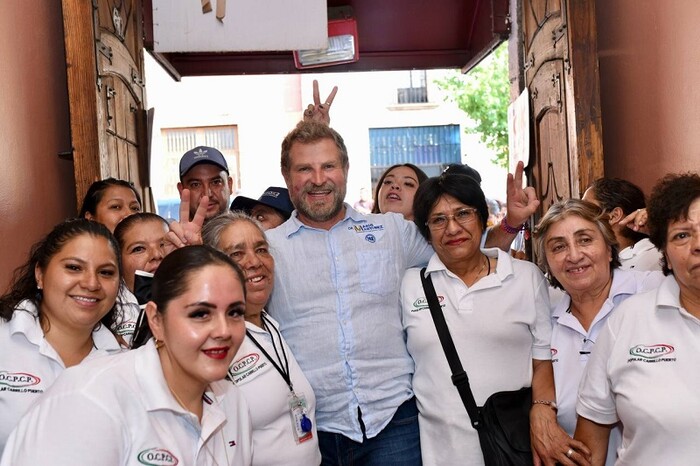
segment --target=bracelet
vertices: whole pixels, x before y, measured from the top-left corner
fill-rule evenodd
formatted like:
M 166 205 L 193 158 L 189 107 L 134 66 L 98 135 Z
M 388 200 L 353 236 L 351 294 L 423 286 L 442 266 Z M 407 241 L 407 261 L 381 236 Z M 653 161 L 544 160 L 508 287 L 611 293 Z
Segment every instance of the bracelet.
M 508 224 L 507 221 L 507 217 L 504 217 L 500 224 L 500 228 L 504 231 L 509 234 L 516 234 L 523 228 L 524 224 L 524 223 L 517 227 L 513 227 Z
M 550 407 L 555 411 L 559 410 L 558 409 L 556 402 L 552 400 L 533 400 L 533 405 L 537 404 L 546 405 Z

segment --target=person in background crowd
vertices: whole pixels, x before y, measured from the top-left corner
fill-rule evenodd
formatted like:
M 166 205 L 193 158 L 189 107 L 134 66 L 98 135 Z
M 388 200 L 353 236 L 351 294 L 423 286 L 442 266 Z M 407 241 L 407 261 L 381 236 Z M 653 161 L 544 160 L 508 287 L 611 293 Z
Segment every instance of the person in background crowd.
M 124 279 L 124 283 L 120 288 L 119 301 L 122 308 L 122 321 L 118 323 L 114 330 L 125 339 L 128 344 L 132 344 L 132 338 L 136 329 L 141 309 L 150 298 L 150 279 L 162 260 L 172 249 L 172 245 L 165 239 L 169 229 L 166 220 L 154 213 L 138 213 L 126 218 L 117 225 L 114 234 L 120 246 Z M 135 284 L 138 277 L 149 282 L 137 288 Z
M 469 176 L 475 180 L 480 186 L 482 179 L 480 173 L 475 169 L 471 167 L 467 164 L 457 163 L 448 164 L 444 169 L 442 173 L 459 174 Z
M 403 215 L 406 220 L 413 220 L 413 199 L 418 186 L 428 178 L 426 174 L 418 167 L 409 163 L 399 164 L 389 167 L 379 178 L 375 191 L 372 213 L 381 213 L 394 212 Z
M 177 186 L 182 200 L 185 196 L 188 200 L 190 208 L 189 217 L 193 219 L 200 202 L 205 196 L 207 200 L 205 218 L 205 222 L 222 213 L 228 211 L 233 184 L 233 180 L 229 175 L 228 165 L 222 153 L 213 147 L 198 146 L 186 152 L 182 157 L 179 164 L 180 181 Z
M 165 256 L 172 250 L 172 246 L 167 242 L 166 237 L 169 230 L 167 221 L 158 215 L 151 213 L 138 213 L 126 219 L 118 225 L 114 233 L 121 250 L 121 257 L 124 274 L 124 280 L 129 292 L 134 293 L 135 272 L 139 270 L 151 274 L 155 272 Z
M 119 355 L 85 363 L 62 374 L 53 386 L 20 422 L 10 438 L 0 464 L 4 466 L 97 464 L 114 465 L 150 464 L 215 465 L 250 465 L 252 457 L 250 419 L 247 405 L 237 389 L 224 379 L 244 337 L 245 287 L 242 272 L 226 255 L 206 246 L 191 246 L 174 251 L 166 257 L 153 278 L 153 300 L 146 305 L 147 323 L 154 336 L 146 345 Z
M 576 424 L 576 399 L 583 372 L 601 331 L 620 303 L 638 293 L 657 287 L 663 278 L 662 273 L 623 270 L 619 267 L 618 246 L 614 232 L 605 212 L 592 203 L 576 199 L 570 199 L 553 205 L 539 222 L 535 230 L 535 243 L 541 268 L 545 270 L 552 286 L 565 292 L 559 301 L 552 309 L 553 326 L 551 343 L 556 391 L 557 418 L 560 425 L 573 437 Z M 616 426 L 610 440 L 607 465 L 614 464 L 620 440 L 620 429 Z M 571 458 L 580 459 L 574 448 L 565 452 Z
M 274 282 L 274 261 L 261 225 L 246 214 L 236 211 L 220 215 L 206 224 L 203 230 L 203 242 L 222 251 L 234 260 L 244 272 L 247 298 L 245 311 L 246 335 L 238 355 L 234 360 L 229 371 L 229 378 L 241 389 L 251 409 L 254 448 L 255 454 L 253 464 L 259 466 L 284 464 L 304 466 L 318 465 L 321 461 L 315 415 L 315 395 L 290 349 L 281 334 L 277 323 L 265 310 Z
M 700 383 L 697 356 L 700 352 L 700 176 L 696 173 L 669 174 L 656 184 L 649 199 L 648 208 L 651 242 L 663 253 L 662 268 L 666 277 L 658 288 L 631 297 L 621 304 L 602 329 L 584 374 L 577 405 L 578 421 L 574 435 L 591 449 L 591 465 L 602 465 L 605 459 L 611 427 L 620 421 L 622 425 L 622 444 L 618 451 L 618 465 L 682 465 L 695 464 L 700 456 L 700 435 L 697 428 L 700 410 L 700 398 L 696 392 Z
M 655 248 L 646 235 L 640 231 L 635 231 L 620 222 L 633 213 L 640 211 L 646 207 L 644 194 L 640 188 L 626 180 L 615 178 L 600 178 L 592 183 L 583 195 L 583 199 L 598 205 L 607 216 L 615 234 L 620 250 L 619 256 L 622 269 L 648 270 L 661 270 L 661 253 Z
M 294 207 L 290 200 L 288 190 L 285 188 L 271 186 L 267 188 L 263 194 L 256 200 L 242 196 L 237 196 L 233 201 L 230 208 L 231 211 L 242 211 L 251 216 L 260 222 L 264 230 L 272 229 L 282 224 L 290 217 Z
M 79 216 L 84 218 L 102 223 L 112 232 L 120 221 L 128 216 L 141 211 L 142 207 L 139 194 L 131 183 L 113 178 L 109 178 L 92 183 L 88 189 L 83 200 Z
M 545 405 L 555 398 L 549 345 L 551 330 L 547 285 L 543 275 L 533 263 L 512 259 L 509 254 L 498 249 L 480 249 L 481 239 L 487 224 L 488 212 L 486 200 L 477 180 L 469 176 L 446 172 L 421 184 L 414 200 L 415 225 L 435 251 L 424 272 L 431 277 L 451 334 L 465 371 L 477 406 L 482 406 L 488 397 L 496 392 L 514 390 L 532 386 L 533 407 L 531 411 L 533 444 L 541 451 L 559 451 L 558 460 L 566 460 L 564 453 L 570 445 L 581 445 L 559 432 L 554 411 Z M 419 267 L 407 270 L 402 281 L 400 299 L 402 309 L 401 316 L 408 350 L 415 363 L 413 386 L 418 404 L 422 458 L 425 465 L 483 465 L 484 461 L 477 432 L 473 427 L 460 395 L 452 382 L 452 373 L 436 331 L 421 280 Z
M 367 188 L 360 188 L 360 198 L 353 206 L 354 209 L 361 213 L 367 214 L 372 213 L 374 202 Z
M 486 201 L 488 209 L 488 214 L 489 214 L 487 222 L 487 228 L 492 227 L 498 224 L 501 220 L 500 216 L 501 208 L 499 202 L 494 199 L 488 199 L 487 197 Z
M 65 369 L 104 355 L 119 352 L 123 349 L 110 329 L 118 320 L 116 302 L 121 276 L 118 244 L 104 224 L 81 218 L 64 222 L 58 225 L 44 238 L 32 247 L 28 261 L 15 271 L 14 278 L 8 290 L 0 299 L 0 373 L 2 377 L 0 399 L 0 454 L 4 448 L 8 435 L 31 405 L 48 389 Z
M 360 214 L 344 202 L 349 164 L 347 150 L 341 136 L 325 124 L 302 122 L 282 142 L 281 167 L 295 210 L 289 221 L 267 233 L 278 271 L 268 309 L 278 321 L 284 336 L 316 394 L 319 442 L 324 464 L 337 464 L 351 457 L 362 463 L 401 465 L 421 464 L 416 404 L 411 386 L 413 363 L 406 349 L 399 311 L 399 280 L 407 268 L 426 264 L 433 250 L 420 235 L 415 225 L 398 215 Z M 509 176 L 509 214 L 519 219 L 528 219 L 539 203 L 519 187 L 523 167 L 519 165 L 520 178 Z M 299 273 L 300 267 L 313 271 L 313 275 Z M 311 334 L 324 336 L 312 339 Z

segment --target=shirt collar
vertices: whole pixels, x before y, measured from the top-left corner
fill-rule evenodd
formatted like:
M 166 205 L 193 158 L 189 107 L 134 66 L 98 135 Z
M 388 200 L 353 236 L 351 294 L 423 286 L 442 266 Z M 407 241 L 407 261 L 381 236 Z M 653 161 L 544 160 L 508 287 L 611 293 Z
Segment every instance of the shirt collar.
M 48 344 L 44 337 L 44 333 L 41 327 L 38 316 L 38 310 L 35 304 L 28 300 L 22 300 L 16 307 L 11 320 L 9 322 L 10 330 L 10 334 L 22 334 L 31 343 L 39 347 L 42 352 Z M 101 350 L 109 353 L 120 352 L 122 349 L 112 332 L 105 326 L 101 324 L 93 331 L 92 335 L 94 347 L 93 352 L 96 350 Z
M 680 288 L 673 275 L 667 275 L 659 286 L 656 301 L 657 308 L 662 309 L 681 309 L 682 307 L 680 303 Z
M 497 248 L 490 248 L 486 249 L 481 249 L 481 252 L 489 258 L 497 258 L 496 271 L 489 276 L 494 275 L 498 278 L 499 282 L 503 282 L 508 276 L 513 274 L 513 266 L 512 257 L 507 253 Z M 426 268 L 426 273 L 441 271 L 448 272 L 448 269 L 435 252 L 431 257 Z
M 609 294 L 601 309 L 604 310 L 604 314 L 599 313 L 595 318 L 594 322 L 608 314 L 614 307 L 619 296 L 636 294 L 638 291 L 638 281 L 636 277 L 637 272 L 616 268 L 612 270 L 613 275 L 612 282 Z M 570 295 L 565 292 L 565 296 L 560 301 L 552 312 L 552 318 L 557 319 L 564 315 L 569 309 L 571 301 Z
M 298 219 L 298 211 L 295 209 L 289 219 L 283 224 L 278 227 L 282 229 L 285 237 L 289 237 L 303 229 L 316 230 L 318 229 L 307 225 Z M 332 228 L 335 228 L 339 225 L 347 221 L 351 221 L 355 223 L 367 222 L 368 221 L 364 214 L 357 211 L 348 204 L 344 202 L 345 214 L 343 218 L 335 224 Z
M 619 252 L 620 259 L 624 260 L 628 260 L 649 250 L 655 249 L 655 247 L 648 238 L 644 238 Z
M 30 343 L 41 346 L 44 339 L 44 335 L 39 322 L 38 315 L 38 311 L 34 303 L 28 300 L 23 300 L 16 306 L 9 324 L 10 334 L 22 334 Z
M 142 393 L 144 403 L 147 411 L 169 410 L 192 419 L 194 414 L 187 411 L 178 404 L 171 393 L 164 376 L 158 352 L 152 339 L 142 347 L 131 351 L 135 353 L 135 370 L 136 378 Z M 226 393 L 226 385 L 214 383 L 210 385 L 204 396 L 205 400 L 202 421 L 202 436 L 205 437 L 205 431 L 210 431 L 225 421 L 225 415 L 219 407 Z

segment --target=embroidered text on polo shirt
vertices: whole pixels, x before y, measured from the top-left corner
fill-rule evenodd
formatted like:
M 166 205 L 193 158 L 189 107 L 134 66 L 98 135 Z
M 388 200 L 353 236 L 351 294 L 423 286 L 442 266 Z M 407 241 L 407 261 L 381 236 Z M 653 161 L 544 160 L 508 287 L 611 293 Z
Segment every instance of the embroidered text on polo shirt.
M 39 377 L 29 373 L 0 371 L 0 391 L 26 392 L 35 393 L 42 393 L 43 389 L 33 389 L 27 388 L 38 384 L 42 381 Z
M 666 357 L 675 352 L 675 348 L 671 345 L 667 344 L 661 344 L 647 345 L 639 344 L 630 348 L 629 353 L 632 357 L 628 359 L 627 363 L 639 361 L 650 363 L 667 362 L 672 362 L 676 361 L 676 357 Z
M 179 460 L 176 456 L 166 449 L 160 448 L 150 448 L 142 451 L 138 454 L 137 459 L 140 463 L 149 466 L 175 466 L 179 464 Z
M 233 362 L 230 367 L 228 372 L 234 383 L 239 383 L 268 365 L 266 360 L 261 360 L 259 353 L 250 353 Z

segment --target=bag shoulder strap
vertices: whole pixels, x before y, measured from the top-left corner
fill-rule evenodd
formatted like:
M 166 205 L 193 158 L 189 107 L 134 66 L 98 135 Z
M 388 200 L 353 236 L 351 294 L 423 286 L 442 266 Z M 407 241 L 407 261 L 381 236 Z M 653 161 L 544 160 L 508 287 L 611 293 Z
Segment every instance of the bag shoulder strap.
M 423 268 L 420 272 L 420 277 L 433 320 L 442 346 L 452 374 L 451 378 L 453 383 L 457 389 L 474 428 L 477 429 L 480 427 L 479 417 L 479 410 L 475 402 L 470 386 L 468 377 L 462 365 L 452 338 L 449 331 L 430 276 L 425 274 L 426 268 Z

